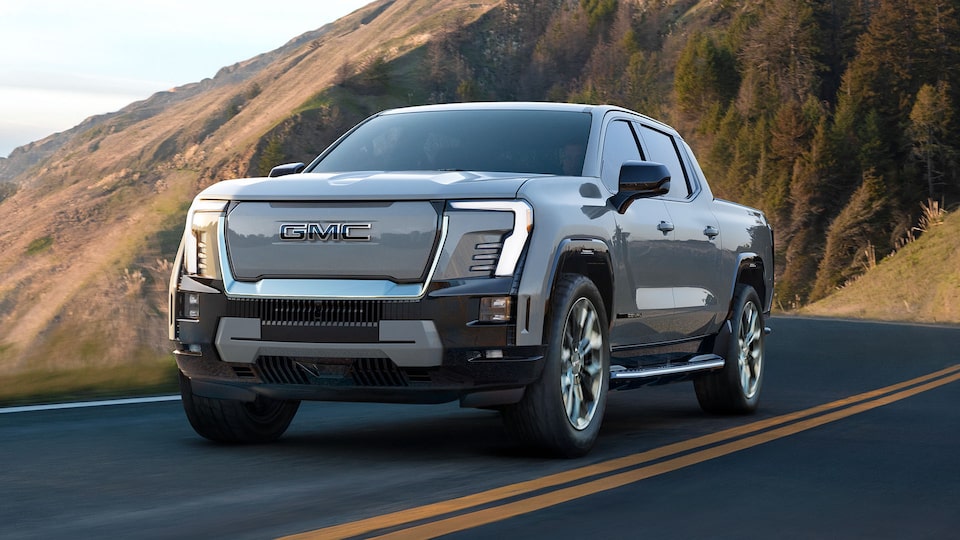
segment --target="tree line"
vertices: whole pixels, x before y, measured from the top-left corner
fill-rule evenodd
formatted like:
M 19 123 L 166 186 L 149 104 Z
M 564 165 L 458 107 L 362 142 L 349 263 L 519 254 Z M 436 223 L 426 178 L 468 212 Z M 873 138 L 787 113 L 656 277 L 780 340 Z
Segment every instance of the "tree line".
M 378 93 L 406 96 L 408 103 L 488 99 L 552 100 L 621 105 L 669 122 L 682 132 L 696 151 L 716 195 L 763 208 L 775 227 L 778 259 L 778 303 L 787 308 L 820 299 L 859 274 L 879 256 L 891 253 L 911 231 L 925 201 L 948 207 L 960 203 L 960 125 L 956 111 L 960 103 L 960 0 L 513 0 L 484 19 L 467 25 L 454 24 L 410 58 L 374 62 L 376 73 L 344 74 L 342 86 L 358 85 L 376 75 Z M 410 61 L 419 65 L 415 85 L 391 75 L 409 70 Z
M 943 0 L 778 0 L 715 3 L 714 11 L 704 23 L 673 18 L 677 10 L 696 7 L 696 2 L 673 2 L 658 11 L 653 2 L 583 0 L 560 7 L 534 53 L 535 73 L 573 72 L 575 77 L 541 79 L 541 95 L 578 101 L 615 103 L 663 118 L 680 128 L 696 148 L 716 194 L 763 208 L 776 228 L 779 255 L 778 302 L 787 307 L 820 299 L 863 271 L 872 255 L 891 253 L 914 226 L 924 200 L 950 205 L 960 202 L 960 177 L 957 172 L 960 131 L 955 111 L 960 103 L 960 2 Z M 576 42 L 593 44 L 588 49 L 572 46 Z

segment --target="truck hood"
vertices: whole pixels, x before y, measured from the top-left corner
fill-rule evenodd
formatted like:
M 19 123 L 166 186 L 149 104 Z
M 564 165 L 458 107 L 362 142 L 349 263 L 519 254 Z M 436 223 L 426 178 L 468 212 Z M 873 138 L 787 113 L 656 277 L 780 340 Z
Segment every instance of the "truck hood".
M 395 172 L 363 171 L 344 173 L 311 173 L 290 175 L 277 178 L 253 178 L 225 181 L 212 185 L 200 193 L 199 198 L 224 200 L 258 201 L 391 200 L 428 200 L 484 198 L 515 198 L 519 189 L 528 179 L 542 175 L 459 171 L 441 172 Z

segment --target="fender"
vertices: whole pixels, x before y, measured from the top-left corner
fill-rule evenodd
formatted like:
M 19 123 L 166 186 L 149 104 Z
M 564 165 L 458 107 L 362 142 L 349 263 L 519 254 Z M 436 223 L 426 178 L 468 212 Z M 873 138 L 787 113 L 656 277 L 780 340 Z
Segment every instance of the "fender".
M 726 318 L 729 318 L 730 312 L 736 289 L 737 284 L 741 282 L 741 276 L 748 271 L 760 271 L 765 291 L 757 291 L 759 295 L 763 292 L 761 299 L 764 304 L 764 311 L 769 314 L 770 308 L 770 293 L 772 283 L 768 283 L 766 277 L 767 268 L 762 257 L 758 254 L 754 252 L 743 252 L 738 254 L 736 265 L 736 271 L 729 286 L 729 294 L 730 304 L 729 304 Z
M 560 276 L 560 269 L 565 267 L 567 261 L 573 257 L 582 257 L 586 259 L 598 259 L 602 261 L 606 270 L 603 275 L 605 282 L 600 282 L 594 277 L 592 278 L 599 289 L 606 305 L 604 306 L 607 312 L 608 320 L 613 320 L 612 313 L 613 309 L 612 300 L 614 281 L 614 275 L 609 246 L 602 240 L 598 238 L 581 238 L 573 237 L 562 240 L 555 251 L 548 278 L 549 289 L 546 291 L 544 317 L 548 316 L 551 294 Z M 590 276 L 590 272 L 582 271 L 584 275 Z

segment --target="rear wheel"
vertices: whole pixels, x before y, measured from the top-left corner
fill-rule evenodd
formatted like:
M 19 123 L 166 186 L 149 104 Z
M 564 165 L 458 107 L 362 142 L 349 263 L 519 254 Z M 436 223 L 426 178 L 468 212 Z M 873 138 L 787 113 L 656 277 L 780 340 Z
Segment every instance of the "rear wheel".
M 278 400 L 259 396 L 252 402 L 248 402 L 201 397 L 193 394 L 189 379 L 181 372 L 178 377 L 183 406 L 187 417 L 191 425 L 198 434 L 213 441 L 227 443 L 261 443 L 276 440 L 284 433 L 298 410 L 299 401 Z
M 596 287 L 588 278 L 578 275 L 564 275 L 558 284 L 552 302 L 551 317 L 549 323 L 549 343 L 543 371 L 539 379 L 527 387 L 523 399 L 518 403 L 504 408 L 503 413 L 506 426 L 511 433 L 525 443 L 563 457 L 575 457 L 585 455 L 593 445 L 598 435 L 604 412 L 609 381 L 609 366 L 608 323 L 600 294 Z
M 724 366 L 720 371 L 704 375 L 694 381 L 697 397 L 702 409 L 708 412 L 733 413 L 749 413 L 754 411 L 758 405 L 763 377 L 764 351 L 764 321 L 759 296 L 753 288 L 741 283 L 737 287 L 730 319 L 731 334 L 725 350 L 715 351 L 726 359 Z

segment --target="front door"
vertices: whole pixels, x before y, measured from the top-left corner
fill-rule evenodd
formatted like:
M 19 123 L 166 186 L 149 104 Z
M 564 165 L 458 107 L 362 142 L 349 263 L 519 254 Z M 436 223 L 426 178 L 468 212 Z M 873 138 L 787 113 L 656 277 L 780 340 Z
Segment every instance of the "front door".
M 611 237 L 616 260 L 615 277 L 616 282 L 611 335 L 611 342 L 614 349 L 657 342 L 674 333 L 671 320 L 674 309 L 671 269 L 671 246 L 674 235 L 669 214 L 663 201 L 659 198 L 635 199 L 623 214 L 616 216 L 616 228 Z M 643 159 L 633 126 L 627 120 L 614 120 L 609 123 L 604 136 L 602 174 L 604 183 L 609 186 L 617 186 L 622 163 Z

